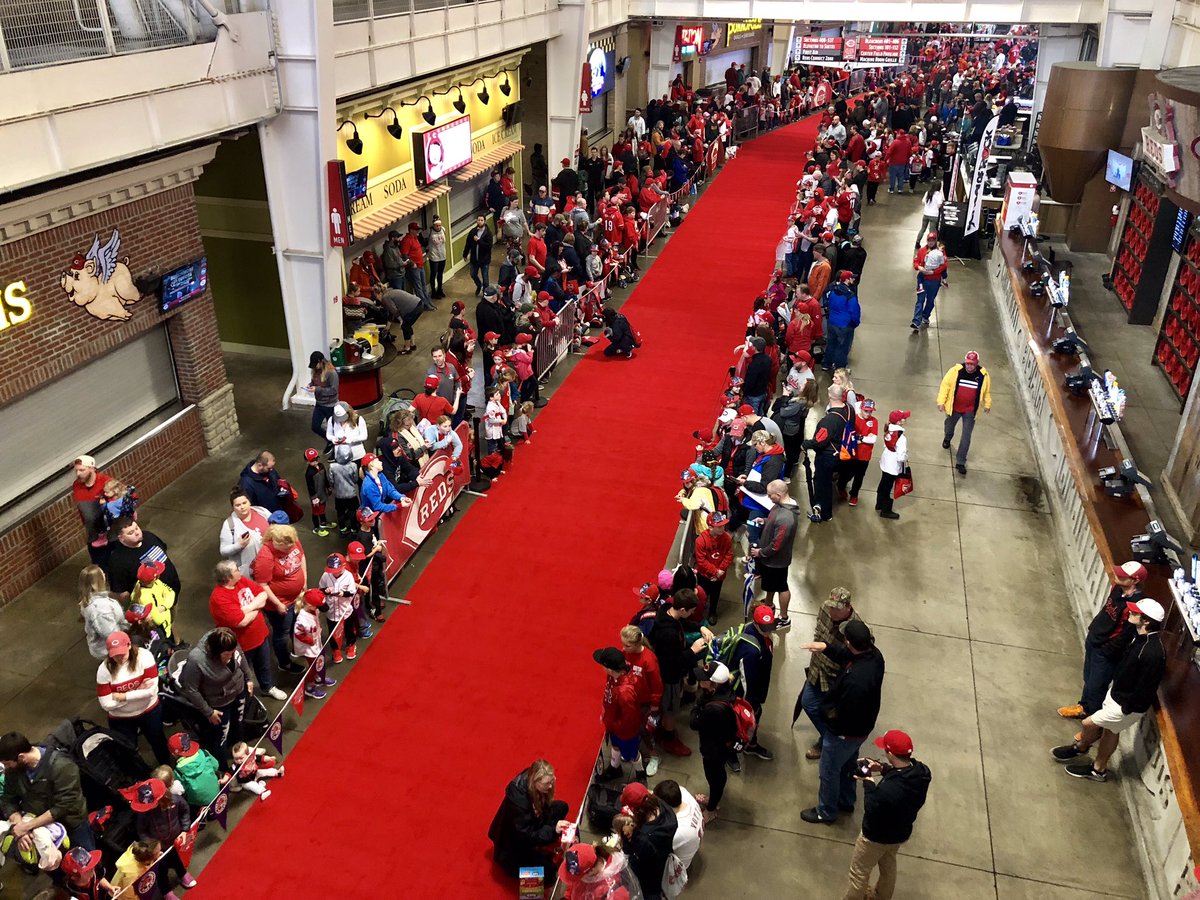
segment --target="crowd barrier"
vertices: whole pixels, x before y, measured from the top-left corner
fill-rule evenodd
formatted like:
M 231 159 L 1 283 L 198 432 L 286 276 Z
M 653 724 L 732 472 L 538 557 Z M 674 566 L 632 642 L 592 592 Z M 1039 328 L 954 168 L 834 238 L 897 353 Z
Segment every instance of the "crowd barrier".
M 535 374 L 539 380 L 544 379 L 570 350 L 575 333 L 580 304 L 571 299 L 557 313 L 558 321 L 553 327 L 539 331 L 534 340 L 534 366 Z

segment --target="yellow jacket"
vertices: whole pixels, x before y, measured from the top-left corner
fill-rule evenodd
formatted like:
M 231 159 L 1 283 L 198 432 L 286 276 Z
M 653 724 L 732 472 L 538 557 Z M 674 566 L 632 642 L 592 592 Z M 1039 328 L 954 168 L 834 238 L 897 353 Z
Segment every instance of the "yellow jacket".
M 938 394 L 937 403 L 945 408 L 945 413 L 948 417 L 953 411 L 953 399 L 959 373 L 964 367 L 961 363 L 953 366 L 948 370 L 942 380 Z M 985 367 L 980 366 L 979 370 L 982 375 L 982 382 L 977 406 L 981 406 L 986 410 L 990 410 L 991 405 L 990 390 L 990 376 Z
M 155 624 L 161 627 L 166 637 L 171 639 L 173 632 L 173 610 L 176 600 L 175 590 L 161 580 L 157 580 L 148 586 L 138 582 L 131 594 L 131 603 L 140 603 L 151 607 L 150 620 Z

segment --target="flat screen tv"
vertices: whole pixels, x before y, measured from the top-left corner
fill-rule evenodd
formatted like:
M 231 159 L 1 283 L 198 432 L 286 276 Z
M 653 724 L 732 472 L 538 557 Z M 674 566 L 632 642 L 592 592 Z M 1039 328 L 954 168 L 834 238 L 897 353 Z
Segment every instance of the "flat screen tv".
M 523 105 L 523 101 L 518 101 L 505 105 L 502 112 L 502 120 L 505 126 L 510 127 L 522 121 Z
M 1134 160 L 1115 151 L 1110 149 L 1107 156 L 1105 175 L 1106 181 L 1124 191 L 1128 192 L 1132 190 L 1132 182 L 1134 171 Z
M 469 115 L 464 115 L 453 120 L 413 135 L 414 149 L 414 163 L 418 183 L 423 185 L 432 183 L 469 165 L 473 157 L 471 124 Z
M 160 297 L 160 311 L 165 313 L 177 308 L 203 292 L 207 286 L 207 257 L 202 257 L 163 275 Z
M 366 196 L 367 191 L 368 171 L 366 166 L 345 175 L 345 184 L 348 203 L 352 204 Z

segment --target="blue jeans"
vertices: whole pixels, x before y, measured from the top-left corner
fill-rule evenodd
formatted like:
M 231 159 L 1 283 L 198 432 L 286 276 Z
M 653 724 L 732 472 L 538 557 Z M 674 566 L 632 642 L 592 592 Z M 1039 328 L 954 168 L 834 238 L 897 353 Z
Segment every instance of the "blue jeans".
M 761 395 L 746 396 L 742 399 L 744 403 L 752 407 L 759 416 L 764 415 L 766 410 L 767 394 L 759 394 Z
M 289 646 L 289 639 L 292 633 L 295 620 L 295 608 L 289 606 L 287 611 L 281 613 L 270 610 L 263 610 L 271 630 L 271 642 L 278 662 L 281 668 L 292 664 Z
M 243 650 L 243 654 L 254 672 L 262 692 L 268 692 L 274 685 L 270 661 L 270 654 L 271 642 L 265 639 L 259 646 L 251 650 Z
M 1080 702 L 1086 714 L 1090 715 L 1100 709 L 1113 679 L 1117 663 L 1098 650 L 1091 647 L 1085 647 L 1083 674 L 1084 682 Z
M 311 423 L 311 431 L 328 444 L 326 425 L 327 420 L 333 416 L 334 410 L 333 406 L 328 406 L 316 405 L 313 411 Z
M 407 285 L 404 273 L 400 272 L 401 273 L 395 273 L 386 277 L 387 282 L 390 288 L 401 290 L 407 290 Z
M 960 413 L 956 411 L 947 416 L 944 428 L 944 439 L 948 441 L 952 440 L 957 424 L 960 418 L 963 424 L 962 433 L 956 455 L 956 462 L 961 465 L 965 465 L 970 447 L 971 439 L 976 416 L 975 412 Z
M 412 292 L 421 300 L 423 306 L 428 307 L 432 305 L 431 300 L 426 285 L 426 280 L 424 268 L 413 267 L 408 270 L 408 277 Z
M 485 263 L 481 264 L 472 260 L 470 263 L 470 276 L 477 287 L 482 288 L 489 286 L 489 274 L 490 264 Z
M 762 524 L 754 524 L 754 519 L 761 518 L 765 519 L 768 513 L 759 511 L 752 511 L 748 509 L 746 511 L 748 518 L 746 525 L 748 543 L 753 546 L 757 545 L 764 527 Z
M 817 809 L 822 818 L 836 819 L 841 813 L 852 811 L 856 802 L 857 786 L 852 776 L 862 741 L 857 738 L 843 738 L 827 732 L 822 736 L 822 752 L 819 769 L 820 786 Z
M 136 749 L 138 745 L 139 733 L 144 734 L 159 765 L 170 765 L 173 761 L 164 731 L 162 709 L 161 704 L 156 704 L 153 708 L 139 716 L 122 718 L 110 716 L 108 718 L 110 728 L 128 738 Z
M 854 329 L 849 326 L 837 326 L 830 324 L 827 328 L 826 338 L 827 342 L 825 356 L 823 362 L 823 367 L 836 369 L 846 366 L 854 335 Z
M 820 709 L 825 697 L 825 692 L 806 681 L 799 697 L 799 703 L 818 733 L 818 737 L 822 744 L 829 728 L 821 716 Z
M 897 165 L 893 164 L 888 166 L 889 184 L 889 192 L 901 192 L 907 178 L 907 164 L 901 164 Z
M 934 310 L 936 298 L 940 289 L 941 281 L 937 278 L 927 279 L 917 275 L 917 291 L 912 324 L 917 325 L 928 321 Z

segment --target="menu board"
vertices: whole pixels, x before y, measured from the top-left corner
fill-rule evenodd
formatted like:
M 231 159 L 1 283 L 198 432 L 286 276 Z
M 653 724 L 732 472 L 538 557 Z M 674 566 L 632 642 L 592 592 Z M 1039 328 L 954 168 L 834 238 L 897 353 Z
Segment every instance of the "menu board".
M 800 63 L 834 63 L 843 61 L 843 38 L 837 37 L 802 36 L 796 38 L 793 51 L 793 62 Z
M 451 121 L 419 133 L 414 134 L 414 162 L 418 183 L 429 184 L 469 165 L 473 159 L 470 115 L 464 115 Z

